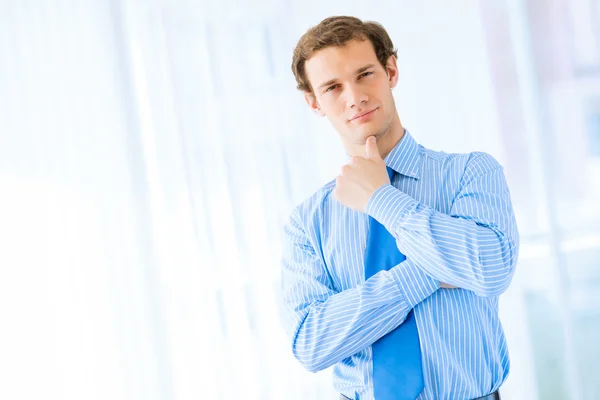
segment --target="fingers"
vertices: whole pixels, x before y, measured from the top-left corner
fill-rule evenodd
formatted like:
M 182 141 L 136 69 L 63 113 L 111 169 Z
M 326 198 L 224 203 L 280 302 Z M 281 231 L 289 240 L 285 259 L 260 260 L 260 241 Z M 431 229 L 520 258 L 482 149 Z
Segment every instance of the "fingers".
M 381 159 L 380 153 L 376 143 L 376 137 L 374 136 L 370 136 L 367 140 L 365 145 L 366 157 L 367 159 L 374 160 Z
M 442 282 L 440 282 L 440 283 L 441 288 L 454 289 L 458 287 Z
M 349 165 L 354 165 L 358 164 L 363 157 L 357 156 L 352 156 L 350 159 Z
M 341 167 L 341 171 L 340 175 L 345 175 L 349 173 L 355 166 L 350 164 L 346 164 Z

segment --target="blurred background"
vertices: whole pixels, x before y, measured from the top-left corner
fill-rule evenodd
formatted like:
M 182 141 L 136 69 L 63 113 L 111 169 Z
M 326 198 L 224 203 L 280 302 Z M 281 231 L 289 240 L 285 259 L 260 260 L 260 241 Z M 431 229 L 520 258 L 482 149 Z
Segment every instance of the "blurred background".
M 487 151 L 504 165 L 521 233 L 520 259 L 512 285 L 501 301 L 501 315 L 511 353 L 512 371 L 501 393 L 508 399 L 600 399 L 600 0 L 314 1 L 280 0 L 230 1 L 180 0 L 0 0 L 0 399 L 335 399 L 330 371 L 308 374 L 293 357 L 279 319 L 278 299 L 282 225 L 293 207 L 337 174 L 346 157 L 334 129 L 308 111 L 290 70 L 292 50 L 302 33 L 328 16 L 345 14 L 383 23 L 399 51 L 400 82 L 394 93 L 400 117 L 417 141 L 429 148 L 450 152 Z

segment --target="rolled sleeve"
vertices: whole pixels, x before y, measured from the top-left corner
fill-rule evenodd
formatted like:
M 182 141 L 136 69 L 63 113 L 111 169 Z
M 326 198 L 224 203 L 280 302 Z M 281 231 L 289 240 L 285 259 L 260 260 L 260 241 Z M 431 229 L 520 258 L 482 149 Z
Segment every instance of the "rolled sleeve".
M 389 184 L 378 188 L 369 201 L 366 208 L 366 213 L 386 227 L 389 231 L 393 231 L 394 223 L 400 222 L 402 218 L 411 208 L 415 208 L 418 204 L 416 200 Z
M 400 264 L 389 270 L 390 277 L 396 282 L 403 297 L 411 310 L 413 308 L 440 288 L 440 283 L 428 275 L 411 260 L 408 259 Z

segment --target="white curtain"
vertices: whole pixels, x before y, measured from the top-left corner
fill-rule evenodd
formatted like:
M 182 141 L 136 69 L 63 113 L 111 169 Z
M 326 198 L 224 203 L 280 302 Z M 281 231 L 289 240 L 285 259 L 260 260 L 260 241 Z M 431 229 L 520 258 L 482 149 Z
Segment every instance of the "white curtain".
M 315 399 L 336 398 L 328 371 L 310 375 L 293 358 L 278 315 L 279 262 L 281 255 L 281 228 L 292 207 L 335 176 L 346 158 L 333 128 L 309 112 L 290 72 L 291 54 L 296 41 L 307 28 L 329 15 L 346 14 L 379 21 L 386 27 L 399 50 L 400 83 L 394 92 L 401 118 L 419 142 L 434 149 L 490 152 L 505 165 L 522 233 L 522 259 L 509 292 L 501 299 L 502 314 L 514 367 L 502 393 L 512 399 L 545 398 L 547 392 L 558 393 L 557 398 L 586 398 L 597 389 L 598 343 L 600 305 L 596 294 L 600 277 L 595 271 L 600 247 L 598 154 L 576 153 L 580 163 L 569 170 L 586 178 L 576 185 L 577 199 L 557 196 L 545 169 L 549 160 L 563 160 L 548 146 L 539 105 L 543 103 L 552 119 L 569 126 L 581 110 L 592 123 L 575 124 L 575 151 L 599 143 L 600 117 L 598 78 L 594 74 L 553 87 L 541 87 L 532 48 L 535 44 L 529 2 L 509 0 L 494 8 L 478 0 L 370 3 L 264 0 L 253 5 L 242 2 L 42 0 L 0 1 L 0 322 L 0 399 Z M 517 76 L 509 82 L 498 81 L 509 62 L 495 54 L 500 38 L 505 38 Z M 522 128 L 507 134 L 504 96 L 519 103 L 522 116 L 508 122 Z M 581 100 L 566 119 L 555 117 L 573 99 Z M 559 349 L 551 359 L 544 343 Z M 589 32 L 581 28 L 575 33 L 589 39 Z M 594 60 L 587 45 L 584 61 Z M 538 341 L 546 332 L 554 341 Z M 578 8 L 596 3 L 580 0 Z

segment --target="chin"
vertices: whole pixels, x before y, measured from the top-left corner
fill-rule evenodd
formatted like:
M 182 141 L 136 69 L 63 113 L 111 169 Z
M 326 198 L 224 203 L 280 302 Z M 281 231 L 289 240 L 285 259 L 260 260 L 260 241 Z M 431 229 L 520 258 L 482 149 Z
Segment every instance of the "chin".
M 372 129 L 367 131 L 361 132 L 358 136 L 363 143 L 366 142 L 367 138 L 371 136 L 375 136 L 378 140 L 385 134 L 380 130 L 379 130 Z

